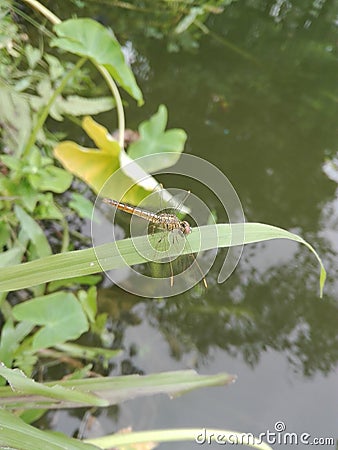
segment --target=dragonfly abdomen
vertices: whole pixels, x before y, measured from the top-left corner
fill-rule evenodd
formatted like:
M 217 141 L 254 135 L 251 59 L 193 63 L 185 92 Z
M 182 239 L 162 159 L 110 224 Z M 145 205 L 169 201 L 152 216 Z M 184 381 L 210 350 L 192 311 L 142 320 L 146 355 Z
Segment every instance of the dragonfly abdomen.
M 155 223 L 155 219 L 159 216 L 156 214 L 128 204 L 111 199 L 107 198 L 103 198 L 103 202 L 111 205 L 115 207 L 124 212 L 126 212 L 130 214 L 135 215 L 144 219 L 152 222 Z
M 178 217 L 174 214 L 164 213 L 158 214 L 136 207 L 130 205 L 126 203 L 121 202 L 111 199 L 107 198 L 103 198 L 103 202 L 113 206 L 124 212 L 140 217 L 152 223 L 158 227 L 164 229 L 168 231 L 172 231 L 176 229 L 180 230 L 184 234 L 189 234 L 191 230 L 189 223 L 185 221 L 180 221 Z

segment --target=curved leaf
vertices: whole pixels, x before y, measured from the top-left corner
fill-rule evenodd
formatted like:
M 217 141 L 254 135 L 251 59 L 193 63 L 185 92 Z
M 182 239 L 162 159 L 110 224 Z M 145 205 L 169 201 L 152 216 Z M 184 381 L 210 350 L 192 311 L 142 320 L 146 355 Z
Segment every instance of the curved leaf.
M 103 65 L 111 75 L 131 96 L 137 100 L 139 105 L 143 105 L 143 100 L 142 93 L 137 85 L 133 74 L 126 62 L 119 43 L 110 31 L 99 23 L 91 19 L 85 18 L 83 19 L 70 19 L 54 26 L 54 30 L 59 37 L 52 40 L 51 45 L 81 56 L 86 56 L 98 64 Z
M 103 271 L 96 257 L 97 251 L 105 262 L 105 270 L 120 268 L 126 265 L 138 264 L 147 261 L 140 255 L 146 251 L 148 239 L 145 235 L 131 239 L 126 239 L 99 246 L 95 248 L 55 255 L 35 261 L 2 269 L 0 273 L 0 291 L 7 291 L 25 288 L 49 281 L 96 273 Z M 289 239 L 304 244 L 314 253 L 320 265 L 320 296 L 322 297 L 326 276 L 326 271 L 320 258 L 312 246 L 300 237 L 283 229 L 269 225 L 257 223 L 246 223 L 242 224 L 226 224 L 208 225 L 198 228 L 194 228 L 192 233 L 187 238 L 189 245 L 185 247 L 181 253 L 186 254 L 192 252 L 198 252 L 215 248 L 215 236 L 219 237 L 217 247 L 227 247 L 264 241 L 272 239 Z M 134 250 L 137 246 L 138 251 Z M 137 239 L 137 245 L 134 244 Z

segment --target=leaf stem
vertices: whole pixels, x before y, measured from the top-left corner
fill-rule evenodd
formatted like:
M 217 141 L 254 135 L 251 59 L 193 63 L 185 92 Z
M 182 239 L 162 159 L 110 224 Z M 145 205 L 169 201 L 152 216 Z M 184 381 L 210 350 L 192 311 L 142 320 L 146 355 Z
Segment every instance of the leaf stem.
M 114 81 L 104 66 L 97 64 L 93 60 L 93 63 L 101 73 L 106 81 L 115 99 L 117 108 L 119 137 L 119 144 L 122 150 L 124 147 L 125 119 L 123 105 L 119 91 Z M 37 134 L 48 116 L 50 108 L 56 98 L 62 91 L 70 76 L 83 65 L 87 58 L 82 58 L 76 65 L 72 71 L 67 75 L 53 95 L 40 115 L 28 142 L 25 147 L 23 154 L 26 155 L 36 139 Z M 48 9 L 36 0 L 23 0 L 28 4 L 45 16 L 53 25 L 61 23 L 61 20 Z
M 48 9 L 39 2 L 35 0 L 25 0 L 23 1 L 32 7 L 46 17 L 49 21 L 55 25 L 61 23 L 61 20 Z
M 120 148 L 123 149 L 124 147 L 125 122 L 125 118 L 123 106 L 121 97 L 118 89 L 116 84 L 105 67 L 101 65 L 97 64 L 93 61 L 94 65 L 96 66 L 103 76 L 107 83 L 115 99 L 117 111 L 118 120 L 119 142 Z

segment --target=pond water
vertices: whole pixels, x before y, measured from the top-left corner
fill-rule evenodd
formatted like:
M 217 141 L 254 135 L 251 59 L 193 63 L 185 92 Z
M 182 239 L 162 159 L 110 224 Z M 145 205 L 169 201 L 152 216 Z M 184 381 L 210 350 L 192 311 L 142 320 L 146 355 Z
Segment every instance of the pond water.
M 148 373 L 180 369 L 195 368 L 201 373 L 229 372 L 239 377 L 232 386 L 199 390 L 173 400 L 163 397 L 137 400 L 103 412 L 99 417 L 101 435 L 130 425 L 135 430 L 183 427 L 230 429 L 257 434 L 274 430 L 275 423 L 283 420 L 287 432 L 309 433 L 312 437 L 337 437 L 338 397 L 338 277 L 338 206 L 337 185 L 327 174 L 333 174 L 328 161 L 336 150 L 337 95 L 335 50 L 338 5 L 327 1 L 299 2 L 247 0 L 233 3 L 208 23 L 214 34 L 203 37 L 194 53 L 183 51 L 168 53 L 165 40 L 145 38 L 124 9 L 96 5 L 94 15 L 104 17 L 105 23 L 113 28 L 121 41 L 128 39 L 127 48 L 135 57 L 134 69 L 146 100 L 144 108 L 127 108 L 127 127 L 132 128 L 155 112 L 162 103 L 168 106 L 170 127 L 184 128 L 188 135 L 186 152 L 209 160 L 227 176 L 239 195 L 247 221 L 273 224 L 299 234 L 313 245 L 324 260 L 328 277 L 323 300 L 319 299 L 318 286 L 319 268 L 314 257 L 305 247 L 287 241 L 275 241 L 246 247 L 235 273 L 223 284 L 216 284 L 217 270 L 208 275 L 208 290 L 203 293 L 190 293 L 167 300 L 137 299 L 113 287 L 100 292 L 102 310 L 119 311 L 119 340 L 128 352 L 120 364 L 126 371 Z M 216 201 L 201 189 L 190 184 L 184 187 L 203 197 L 222 222 L 225 218 Z M 198 444 L 176 443 L 160 446 L 164 448 L 186 449 L 196 448 Z M 71 433 L 79 424 L 69 419 L 59 427 Z M 291 448 L 290 444 L 279 447 Z

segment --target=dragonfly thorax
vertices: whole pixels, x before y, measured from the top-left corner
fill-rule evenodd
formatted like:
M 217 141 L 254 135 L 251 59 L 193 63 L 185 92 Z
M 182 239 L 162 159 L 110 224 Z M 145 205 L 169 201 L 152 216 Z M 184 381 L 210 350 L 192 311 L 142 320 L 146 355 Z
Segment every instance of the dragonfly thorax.
M 159 228 L 168 232 L 178 232 L 184 236 L 190 234 L 192 231 L 191 227 L 188 221 L 182 221 L 175 214 L 165 213 L 167 212 L 157 213 L 153 212 L 115 200 L 108 198 L 103 198 L 103 202 L 125 212 L 137 216 L 149 222 L 148 229 L 150 229 L 153 233 L 156 228 Z M 192 266 L 196 265 L 201 275 L 205 287 L 207 288 L 207 283 L 204 277 L 204 274 L 197 262 L 195 255 L 191 254 L 193 262 Z M 171 272 L 170 285 L 173 286 L 174 282 L 174 275 L 175 275 L 172 264 L 172 260 L 169 258 L 168 260 Z M 161 237 L 157 243 L 161 243 L 163 237 Z M 178 239 L 171 239 L 177 243 Z M 153 258 L 155 263 L 158 260 Z M 184 241 L 184 247 L 186 244 Z
M 156 215 L 150 220 L 157 226 L 168 231 L 179 230 L 182 234 L 186 235 L 191 233 L 191 229 L 190 224 L 186 221 L 182 221 L 174 214 L 163 213 Z

